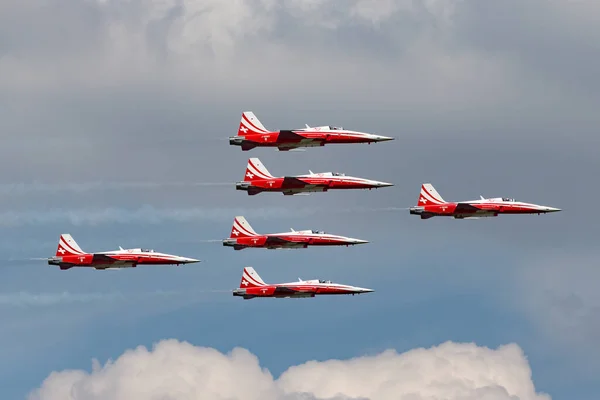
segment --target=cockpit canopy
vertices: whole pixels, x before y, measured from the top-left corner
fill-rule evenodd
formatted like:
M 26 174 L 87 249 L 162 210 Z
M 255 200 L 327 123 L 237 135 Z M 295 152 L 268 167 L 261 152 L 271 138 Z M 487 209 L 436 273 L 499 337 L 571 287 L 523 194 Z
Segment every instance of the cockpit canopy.
M 312 230 L 312 233 L 315 234 L 325 234 L 325 232 L 321 230 Z
M 502 201 L 507 202 L 515 202 L 515 199 L 511 198 L 504 197 L 503 196 Z
M 329 284 L 333 282 L 330 280 L 319 280 L 319 283 Z
M 141 252 L 149 253 L 153 253 L 155 251 L 152 249 L 140 249 Z
M 345 176 L 345 175 L 344 173 L 334 172 L 333 171 L 332 176 Z
M 329 129 L 332 130 L 344 130 L 344 128 L 343 127 L 329 126 Z

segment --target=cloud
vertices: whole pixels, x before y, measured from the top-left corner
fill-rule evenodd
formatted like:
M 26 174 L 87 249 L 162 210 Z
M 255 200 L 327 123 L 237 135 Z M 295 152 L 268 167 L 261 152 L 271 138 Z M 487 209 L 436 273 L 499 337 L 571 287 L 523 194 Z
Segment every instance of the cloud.
M 116 400 L 159 399 L 182 400 L 192 399 L 215 400 L 220 399 L 269 400 L 320 399 L 427 400 L 443 399 L 452 400 L 550 400 L 550 396 L 537 392 L 531 379 L 531 370 L 521 349 L 515 343 L 492 349 L 471 344 L 447 342 L 435 347 L 414 349 L 404 353 L 388 350 L 379 354 L 344 360 L 311 361 L 301 365 L 291 367 L 275 380 L 267 369 L 262 369 L 256 356 L 242 348 L 236 348 L 226 355 L 212 348 L 200 347 L 175 340 L 162 340 L 150 351 L 142 346 L 127 351 L 114 361 L 109 361 L 103 367 L 94 359 L 92 371 L 70 370 L 51 373 L 37 390 L 30 393 L 29 400 Z
M 239 0 L 232 2 L 217 0 L 173 0 L 87 1 L 67 0 L 69 6 L 57 7 L 64 1 L 50 0 L 49 4 L 62 11 L 53 13 L 55 24 L 43 23 L 47 10 L 40 4 L 14 0 L 5 5 L 2 36 L 13 38 L 0 61 L 0 83 L 8 88 L 67 90 L 109 88 L 170 83 L 179 91 L 191 87 L 211 91 L 211 99 L 225 100 L 235 92 L 236 98 L 255 101 L 273 94 L 288 94 L 291 88 L 306 93 L 308 81 L 311 94 L 333 99 L 340 91 L 354 93 L 387 103 L 442 105 L 451 100 L 456 104 L 485 105 L 491 106 L 513 100 L 525 77 L 533 90 L 544 88 L 553 92 L 556 77 L 568 74 L 568 65 L 551 75 L 552 82 L 536 82 L 535 76 L 522 76 L 521 67 L 540 69 L 533 57 L 512 57 L 536 48 L 538 57 L 556 60 L 557 46 L 567 43 L 566 49 L 582 49 L 588 63 L 573 63 L 570 67 L 597 62 L 583 38 L 598 30 L 591 22 L 586 36 L 581 29 L 575 39 L 569 32 L 578 13 L 559 13 L 570 6 L 539 0 L 531 7 L 516 3 L 495 5 L 496 13 L 509 20 L 498 29 L 507 35 L 493 35 L 494 21 L 484 26 L 476 21 L 491 16 L 473 0 L 432 0 L 421 2 L 406 0 L 349 0 L 343 4 L 330 0 Z M 546 42 L 541 29 L 539 37 L 526 33 L 535 12 L 552 17 L 552 29 L 564 33 L 570 40 L 559 41 L 545 53 L 542 44 Z M 17 22 L 24 14 L 32 22 L 26 34 Z M 527 40 L 508 40 L 515 32 L 523 34 Z M 482 42 L 486 36 L 493 36 L 493 45 Z M 390 93 L 390 82 L 402 93 Z M 539 100 L 546 98 L 537 93 L 529 93 Z M 523 14 L 521 21 L 509 16 Z M 356 79 L 357 74 L 369 79 Z

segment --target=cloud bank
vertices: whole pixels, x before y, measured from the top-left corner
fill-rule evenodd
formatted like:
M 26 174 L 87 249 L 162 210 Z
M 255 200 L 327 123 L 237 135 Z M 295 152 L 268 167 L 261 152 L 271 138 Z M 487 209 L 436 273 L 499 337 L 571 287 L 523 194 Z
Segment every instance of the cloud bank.
M 67 370 L 50 374 L 39 388 L 30 393 L 28 400 L 189 400 L 193 399 L 214 400 L 283 400 L 354 399 L 390 400 L 550 400 L 550 396 L 536 392 L 527 360 L 518 345 L 511 344 L 492 349 L 471 344 L 447 342 L 435 347 L 414 349 L 404 353 L 388 350 L 376 355 L 345 360 L 311 361 L 301 365 L 291 367 L 276 380 L 266 369 L 260 367 L 258 358 L 243 348 L 235 348 L 228 355 L 211 348 L 199 347 L 175 340 L 163 340 L 149 350 L 142 346 L 127 351 L 114 361 L 109 361 L 103 367 L 94 359 L 92 371 Z

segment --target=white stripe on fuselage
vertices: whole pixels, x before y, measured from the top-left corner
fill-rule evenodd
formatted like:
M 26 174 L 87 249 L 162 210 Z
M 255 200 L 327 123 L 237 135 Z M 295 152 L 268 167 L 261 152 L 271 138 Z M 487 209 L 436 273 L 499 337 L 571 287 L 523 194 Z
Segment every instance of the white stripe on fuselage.
M 479 200 L 466 201 L 462 201 L 457 204 L 490 204 L 506 206 L 511 206 L 528 207 L 532 209 L 539 209 L 541 206 L 535 204 L 513 201 L 512 202 L 493 199 L 477 199 Z

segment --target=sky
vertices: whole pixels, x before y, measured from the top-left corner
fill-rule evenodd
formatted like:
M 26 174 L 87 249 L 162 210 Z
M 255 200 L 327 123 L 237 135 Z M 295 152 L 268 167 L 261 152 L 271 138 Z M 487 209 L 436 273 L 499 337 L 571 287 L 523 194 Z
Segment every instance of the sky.
M 591 201 L 598 197 L 600 102 L 600 3 L 590 0 L 542 0 L 487 2 L 476 0 L 234 0 L 7 0 L 0 2 L 0 320 L 0 390 L 3 399 L 55 400 L 154 399 L 306 399 L 503 400 L 596 399 L 600 388 L 599 218 Z M 291 129 L 311 125 L 332 125 L 394 137 L 394 141 L 370 145 L 334 145 L 291 153 L 259 148 L 246 153 L 226 141 L 237 132 L 242 111 L 253 111 L 268 129 Z M 274 175 L 334 171 L 394 183 L 393 188 L 293 196 L 265 193 L 251 197 L 233 188 L 242 179 L 248 157 L 258 157 Z M 60 233 L 71 233 L 86 252 L 138 246 L 203 260 L 184 267 L 147 267 L 121 271 L 59 270 L 37 259 L 54 255 Z M 446 218 L 420 219 L 401 209 L 415 205 L 423 182 L 431 182 L 447 201 L 503 196 L 563 209 L 561 213 L 462 221 Z M 370 241 L 362 246 L 278 251 L 255 249 L 236 251 L 217 242 L 229 234 L 234 215 L 244 215 L 258 233 L 313 228 Z M 374 289 L 369 295 L 300 299 L 242 299 L 231 296 L 245 266 L 253 266 L 267 283 L 319 278 Z

